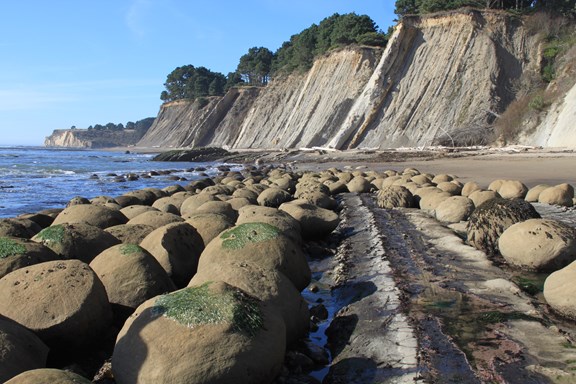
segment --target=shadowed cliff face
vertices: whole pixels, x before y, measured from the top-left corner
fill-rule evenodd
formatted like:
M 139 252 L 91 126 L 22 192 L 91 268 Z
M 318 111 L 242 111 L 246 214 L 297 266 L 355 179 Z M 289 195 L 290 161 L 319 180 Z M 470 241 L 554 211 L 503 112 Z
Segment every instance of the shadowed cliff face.
M 458 12 L 421 18 L 406 18 L 398 25 L 385 51 L 362 47 L 342 49 L 318 59 L 307 73 L 278 78 L 265 88 L 249 88 L 233 89 L 223 98 L 213 98 L 202 108 L 195 102 L 179 101 L 163 105 L 154 124 L 138 145 L 170 147 L 193 146 L 228 146 L 232 148 L 290 148 L 324 146 L 340 149 L 364 147 L 373 148 L 388 148 L 430 145 L 442 137 L 449 138 L 455 133 L 486 129 L 514 98 L 512 83 L 525 71 L 539 71 L 539 47 L 536 36 L 530 35 L 524 28 L 521 20 L 502 13 L 465 10 Z

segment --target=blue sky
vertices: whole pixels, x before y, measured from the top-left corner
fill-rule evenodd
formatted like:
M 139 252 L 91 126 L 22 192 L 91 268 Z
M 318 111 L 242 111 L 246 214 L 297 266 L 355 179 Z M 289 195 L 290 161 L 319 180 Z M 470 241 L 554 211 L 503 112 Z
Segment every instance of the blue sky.
M 368 14 L 382 30 L 386 30 L 395 20 L 393 0 L 228 0 L 224 1 L 168 0 L 24 0 L 2 2 L 0 8 L 0 145 L 42 145 L 44 140 L 53 130 L 72 127 L 85 128 L 93 124 L 122 123 L 156 116 L 161 104 L 159 97 L 168 74 L 178 66 L 190 64 L 226 74 L 236 69 L 239 59 L 250 47 L 263 46 L 274 51 L 291 36 L 335 13 Z

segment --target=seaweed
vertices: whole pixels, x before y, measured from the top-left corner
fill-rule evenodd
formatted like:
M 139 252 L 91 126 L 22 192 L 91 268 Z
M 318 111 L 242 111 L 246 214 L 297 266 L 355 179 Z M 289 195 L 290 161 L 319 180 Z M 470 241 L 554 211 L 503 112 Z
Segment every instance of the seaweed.
M 42 242 L 55 243 L 60 243 L 64 240 L 65 229 L 63 225 L 55 225 L 46 228 L 39 232 L 37 236 Z
M 155 302 L 153 312 L 158 315 L 162 315 L 193 329 L 197 325 L 231 323 L 233 332 L 243 333 L 253 337 L 263 326 L 263 319 L 258 300 L 236 288 L 228 287 L 222 292 L 214 292 L 210 289 L 211 281 L 199 286 L 186 288 L 179 291 L 160 296 Z
M 239 225 L 221 234 L 220 237 L 223 240 L 222 247 L 228 249 L 241 249 L 249 243 L 257 243 L 266 241 L 277 237 L 282 232 L 278 228 L 269 224 L 257 222 L 255 223 L 247 223 Z
M 27 251 L 25 246 L 12 239 L 5 237 L 0 237 L 0 259 L 6 258 L 10 256 L 14 256 L 22 254 Z

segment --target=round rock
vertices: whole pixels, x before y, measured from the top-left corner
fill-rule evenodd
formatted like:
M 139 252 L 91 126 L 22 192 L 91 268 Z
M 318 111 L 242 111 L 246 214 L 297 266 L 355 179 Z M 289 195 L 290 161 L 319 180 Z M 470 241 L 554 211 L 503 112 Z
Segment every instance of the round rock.
M 461 221 L 466 221 L 474 209 L 474 204 L 471 199 L 464 196 L 453 196 L 444 200 L 436 207 L 435 212 L 436 219 L 445 223 L 457 223 Z
M 299 222 L 301 229 L 303 238 L 308 239 L 315 239 L 322 238 L 330 234 L 338 226 L 339 222 L 338 214 L 330 210 L 326 209 L 310 204 L 305 201 L 297 200 L 293 202 L 283 204 L 278 208 L 287 213 Z
M 576 260 L 576 231 L 570 226 L 559 221 L 543 219 L 531 219 L 509 226 L 502 234 L 499 239 L 498 246 L 501 254 L 509 264 L 532 271 L 547 272 L 558 270 Z
M 223 282 L 213 282 L 194 287 L 190 287 L 145 301 L 127 321 L 118 336 L 112 358 L 112 368 L 116 381 L 123 384 L 190 383 L 235 383 L 241 378 L 242 383 L 271 383 L 282 367 L 286 345 L 284 322 L 257 299 Z
M 511 199 L 495 198 L 482 204 L 475 209 L 470 216 L 467 226 L 467 239 L 468 243 L 477 249 L 481 250 L 490 255 L 498 254 L 498 240 L 500 236 L 507 228 L 516 223 L 535 218 L 540 218 L 540 216 L 531 204 L 523 200 L 517 199 Z
M 82 204 L 80 205 L 74 205 L 66 208 L 57 216 L 52 224 L 52 226 L 65 223 L 86 223 L 103 229 L 112 226 L 126 223 L 129 220 L 119 211 L 100 206 L 89 204 Z
M 414 198 L 411 192 L 406 188 L 402 186 L 397 186 L 393 185 L 393 186 L 382 187 L 380 191 L 378 192 L 376 197 L 378 206 L 382 208 L 390 209 L 403 207 L 406 208 L 410 208 L 414 206 Z
M 0 278 L 13 271 L 24 267 L 49 261 L 59 260 L 59 256 L 50 249 L 41 244 L 27 239 L 6 237 L 0 237 Z
M 59 260 L 34 265 L 16 270 L 0 279 L 0 313 L 33 331 L 51 348 L 66 348 L 70 346 L 81 346 L 101 336 L 111 322 L 112 314 L 104 286 L 90 267 L 79 260 Z
M 550 274 L 546 279 L 544 284 L 543 293 L 548 305 L 555 311 L 573 320 L 576 320 L 576 262 L 573 262 L 565 267 Z
M 61 384 L 90 384 L 91 381 L 73 372 L 56 369 L 44 368 L 27 371 L 22 373 L 5 383 L 6 384 L 42 384 L 46 383 Z
M 54 225 L 44 229 L 31 239 L 42 244 L 53 251 L 63 259 L 78 259 L 88 263 L 97 255 L 104 250 L 112 246 L 121 243 L 118 239 L 109 233 L 97 227 L 84 223 L 66 223 L 62 224 Z

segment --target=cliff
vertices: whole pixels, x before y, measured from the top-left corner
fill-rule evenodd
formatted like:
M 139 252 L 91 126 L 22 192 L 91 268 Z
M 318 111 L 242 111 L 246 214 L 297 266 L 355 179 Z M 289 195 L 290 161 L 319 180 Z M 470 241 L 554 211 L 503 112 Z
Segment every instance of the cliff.
M 525 27 L 522 19 L 499 12 L 483 12 L 475 10 L 461 10 L 456 12 L 420 17 L 406 17 L 396 28 L 385 50 L 363 47 L 340 49 L 317 59 L 309 72 L 275 79 L 265 88 L 233 88 L 224 98 L 210 98 L 205 106 L 198 102 L 180 101 L 163 104 L 154 125 L 137 145 L 171 147 L 228 146 L 232 148 L 286 148 L 324 146 L 340 149 L 364 147 L 375 148 L 391 148 L 405 146 L 419 146 L 452 142 L 478 142 L 487 136 L 493 122 L 515 98 L 514 85 L 525 72 L 539 73 L 541 64 L 540 38 Z M 570 127 L 570 109 L 564 119 Z M 543 142 L 542 138 L 533 137 L 529 140 Z M 555 117 L 549 124 L 557 127 Z M 565 101 L 574 104 L 573 96 Z
M 80 129 L 63 129 L 61 130 L 54 130 L 52 134 L 45 138 L 44 145 L 48 147 L 91 148 L 103 148 L 120 146 L 135 145 L 142 136 L 136 130 L 108 131 L 103 131 Z

